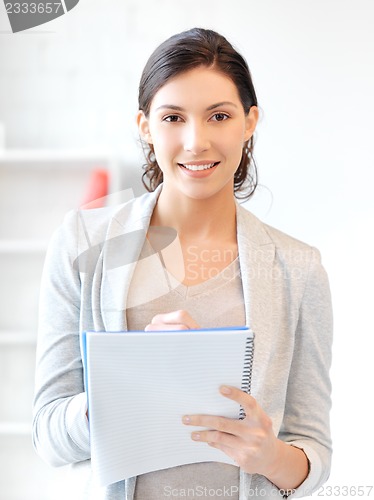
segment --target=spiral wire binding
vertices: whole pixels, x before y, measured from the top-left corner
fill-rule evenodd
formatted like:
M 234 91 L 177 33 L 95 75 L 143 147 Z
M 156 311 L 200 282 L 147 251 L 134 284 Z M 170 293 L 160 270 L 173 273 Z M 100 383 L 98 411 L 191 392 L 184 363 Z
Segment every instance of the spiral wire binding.
M 247 337 L 246 341 L 243 372 L 241 390 L 249 394 L 250 394 L 251 390 L 251 381 L 253 361 L 254 345 L 254 341 L 253 337 Z M 247 416 L 242 406 L 240 406 L 239 419 L 242 420 Z

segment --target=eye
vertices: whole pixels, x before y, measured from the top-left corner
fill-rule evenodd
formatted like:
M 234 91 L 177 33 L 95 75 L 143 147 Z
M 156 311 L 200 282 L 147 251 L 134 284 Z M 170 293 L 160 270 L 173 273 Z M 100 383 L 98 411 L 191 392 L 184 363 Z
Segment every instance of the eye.
M 163 121 L 170 122 L 177 122 L 181 121 L 181 117 L 180 117 L 177 115 L 168 115 L 163 118 Z
M 225 113 L 219 112 L 221 113 L 216 113 L 210 118 L 214 121 L 224 121 L 229 118 L 229 115 Z

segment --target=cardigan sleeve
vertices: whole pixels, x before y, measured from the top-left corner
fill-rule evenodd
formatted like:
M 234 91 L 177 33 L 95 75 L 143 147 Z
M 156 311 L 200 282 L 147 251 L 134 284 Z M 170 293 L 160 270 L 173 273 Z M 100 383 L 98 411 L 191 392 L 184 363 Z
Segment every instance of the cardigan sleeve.
M 331 363 L 332 333 L 332 311 L 330 291 L 327 275 L 321 264 L 320 255 L 316 249 L 312 249 L 307 279 L 300 306 L 292 361 L 287 391 L 285 410 L 283 421 L 278 437 L 290 445 L 303 449 L 309 461 L 309 474 L 305 480 L 291 496 L 298 497 L 310 495 L 328 479 L 330 472 L 332 448 L 330 433 L 329 415 L 331 406 L 331 386 L 329 374 Z
M 80 322 L 80 280 L 78 271 L 74 268 L 73 263 L 77 256 L 77 211 L 71 211 L 66 216 L 63 224 L 53 235 L 48 248 L 42 276 L 39 303 L 39 319 L 33 414 L 33 444 L 39 455 L 51 465 L 58 466 L 90 459 L 89 429 L 86 414 L 86 396 L 84 392 L 83 369 L 80 348 L 79 326 Z

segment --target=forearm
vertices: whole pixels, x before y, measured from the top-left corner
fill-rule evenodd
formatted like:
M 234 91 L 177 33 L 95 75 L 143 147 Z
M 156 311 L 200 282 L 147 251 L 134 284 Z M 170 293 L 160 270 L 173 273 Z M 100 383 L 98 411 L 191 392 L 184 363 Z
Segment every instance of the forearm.
M 33 440 L 35 449 L 46 462 L 54 466 L 60 466 L 89 459 L 90 457 L 90 449 L 88 425 L 85 413 L 86 407 L 86 395 L 83 393 L 73 397 L 65 398 L 51 403 L 38 411 L 34 417 L 33 428 Z
M 294 446 L 289 445 L 278 439 L 277 442 L 277 451 L 274 463 L 272 465 L 271 469 L 266 475 L 267 479 L 280 489 L 285 490 L 290 490 L 295 489 L 301 485 L 308 475 L 309 469 L 309 464 L 308 459 L 303 450 Z

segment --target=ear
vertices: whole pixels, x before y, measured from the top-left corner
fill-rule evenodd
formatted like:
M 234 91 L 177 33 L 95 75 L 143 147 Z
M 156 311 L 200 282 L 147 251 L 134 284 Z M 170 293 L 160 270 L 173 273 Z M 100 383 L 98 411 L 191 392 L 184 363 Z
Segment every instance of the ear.
M 255 130 L 258 121 L 259 115 L 258 107 L 256 106 L 252 106 L 249 111 L 249 112 L 246 116 L 245 128 L 245 132 L 244 137 L 245 137 L 245 141 L 248 141 L 252 136 Z
M 149 122 L 144 113 L 142 110 L 139 110 L 137 114 L 137 119 L 136 119 L 140 135 L 147 143 L 152 144 L 152 140 L 149 127 Z

